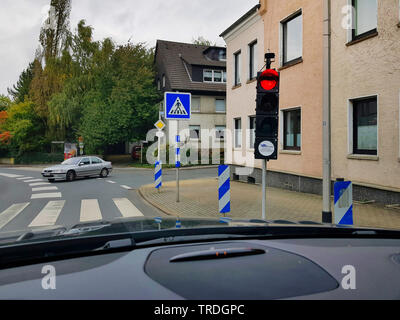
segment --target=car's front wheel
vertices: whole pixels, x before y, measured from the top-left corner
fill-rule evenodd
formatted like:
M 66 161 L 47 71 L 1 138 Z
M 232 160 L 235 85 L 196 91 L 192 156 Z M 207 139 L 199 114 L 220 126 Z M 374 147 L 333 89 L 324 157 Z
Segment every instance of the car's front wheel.
M 109 173 L 108 169 L 104 168 L 103 168 L 100 174 L 101 179 L 102 178 L 106 178 L 107 177 Z
M 66 175 L 66 180 L 69 182 L 75 180 L 76 176 L 75 172 L 73 171 L 68 171 Z

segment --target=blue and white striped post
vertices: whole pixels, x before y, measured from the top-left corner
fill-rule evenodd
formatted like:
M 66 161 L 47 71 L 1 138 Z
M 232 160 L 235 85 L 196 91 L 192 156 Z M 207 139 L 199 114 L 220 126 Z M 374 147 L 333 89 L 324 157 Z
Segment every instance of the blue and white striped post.
M 219 212 L 225 216 L 225 214 L 230 212 L 231 211 L 230 204 L 230 167 L 227 165 L 222 165 L 218 167 L 219 187 Z
M 161 217 L 157 217 L 153 220 L 158 224 L 158 230 L 162 230 L 161 229 L 162 218 Z
M 176 221 L 176 229 L 180 229 L 181 227 L 181 222 L 179 216 Z
M 349 181 L 337 181 L 334 185 L 334 212 L 335 224 L 340 225 L 353 225 L 353 211 L 352 188 L 352 183 Z
M 176 202 L 179 202 L 180 200 L 179 196 L 180 192 L 179 187 L 179 168 L 181 167 L 180 150 L 180 144 L 179 125 L 179 121 L 177 121 L 178 133 L 176 137 L 176 175 L 177 191 L 177 195 Z
M 162 186 L 162 165 L 160 161 L 157 161 L 155 164 L 155 179 L 154 177 L 155 184 L 155 188 L 159 191 Z

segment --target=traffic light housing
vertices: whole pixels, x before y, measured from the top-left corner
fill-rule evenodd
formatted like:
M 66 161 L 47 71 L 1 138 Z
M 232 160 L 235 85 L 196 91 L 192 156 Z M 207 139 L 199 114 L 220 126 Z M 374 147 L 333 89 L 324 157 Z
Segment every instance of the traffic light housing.
M 278 143 L 279 121 L 279 97 L 280 75 L 275 69 L 269 69 L 258 73 L 257 78 L 256 119 L 255 146 L 255 159 L 277 160 L 278 156 Z

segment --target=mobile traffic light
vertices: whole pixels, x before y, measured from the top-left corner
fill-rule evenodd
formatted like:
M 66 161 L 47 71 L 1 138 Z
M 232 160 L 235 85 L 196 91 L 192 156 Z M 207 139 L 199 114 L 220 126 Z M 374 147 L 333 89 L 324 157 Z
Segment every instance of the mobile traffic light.
M 256 112 L 256 122 L 255 145 L 255 159 L 277 160 L 278 154 L 278 141 L 279 119 L 279 85 L 280 75 L 275 69 L 268 69 L 257 74 L 257 89 Z

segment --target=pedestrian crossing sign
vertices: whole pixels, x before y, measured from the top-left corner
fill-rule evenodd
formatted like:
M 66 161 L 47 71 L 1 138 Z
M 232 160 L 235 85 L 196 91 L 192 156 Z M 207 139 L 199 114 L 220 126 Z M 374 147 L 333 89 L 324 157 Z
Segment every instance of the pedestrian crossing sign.
M 165 92 L 165 118 L 171 120 L 191 120 L 191 93 L 181 93 Z

